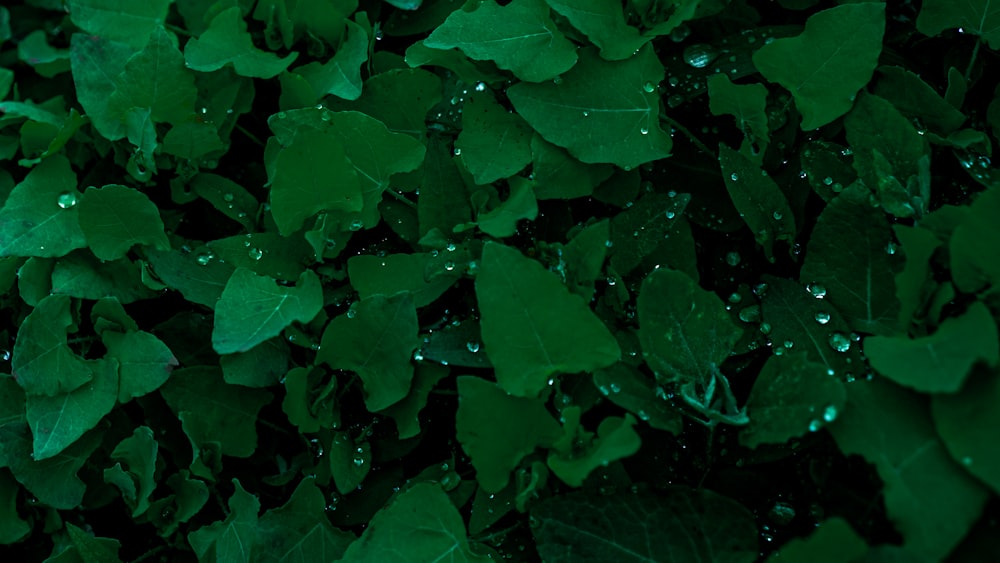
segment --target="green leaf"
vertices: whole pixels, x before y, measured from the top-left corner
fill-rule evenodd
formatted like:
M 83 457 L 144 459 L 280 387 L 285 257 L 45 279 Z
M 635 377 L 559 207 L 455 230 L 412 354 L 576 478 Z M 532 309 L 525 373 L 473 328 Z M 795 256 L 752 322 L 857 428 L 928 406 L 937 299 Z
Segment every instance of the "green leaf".
M 69 51 L 65 49 L 58 49 L 51 46 L 48 41 L 46 32 L 42 30 L 37 30 L 30 33 L 17 44 L 18 58 L 23 62 L 32 66 L 36 72 L 48 79 L 69 70 Z
M 93 373 L 86 363 L 69 348 L 67 341 L 67 332 L 75 326 L 70 309 L 70 298 L 64 295 L 50 295 L 39 302 L 35 308 L 24 320 L 19 327 L 11 358 L 11 368 L 15 379 L 27 394 L 55 397 L 75 390 L 93 380 Z
M 220 212 L 243 226 L 249 231 L 254 231 L 254 221 L 259 205 L 258 200 L 249 192 L 238 184 L 225 177 L 208 173 L 200 173 L 191 180 L 190 187 L 198 196 L 208 201 Z
M 93 35 L 101 36 L 111 40 L 123 42 L 137 48 L 145 45 L 148 39 L 165 21 L 171 0 L 152 0 L 148 2 L 124 3 L 114 0 L 68 0 L 66 8 L 73 23 Z
M 958 28 L 965 32 L 979 36 L 981 40 L 989 44 L 990 48 L 996 50 L 1000 49 L 1000 7 L 992 4 L 992 0 L 970 0 L 958 3 L 945 0 L 926 0 L 922 5 L 916 21 L 916 27 L 922 33 L 929 36 L 936 36 L 946 29 Z
M 782 240 L 790 243 L 794 240 L 796 232 L 795 221 L 792 210 L 783 192 L 776 182 L 763 170 L 746 156 L 720 142 L 719 155 L 724 182 L 734 205 L 758 243 L 762 245 L 766 256 L 773 262 L 773 245 L 775 241 Z
M 4 440 L 8 455 L 13 455 L 10 470 L 21 484 L 42 503 L 60 510 L 71 510 L 79 508 L 88 485 L 77 475 L 95 449 L 100 445 L 102 432 L 90 432 L 61 453 L 48 459 L 36 461 L 31 458 L 32 450 L 32 439 L 27 424 L 21 423 L 18 428 L 4 429 Z
M 510 87 L 507 93 L 516 110 L 545 140 L 564 148 L 584 163 L 611 163 L 626 168 L 633 168 L 645 163 L 670 156 L 671 137 L 659 127 L 659 97 L 654 88 L 664 77 L 663 67 L 650 47 L 643 47 L 636 56 L 623 61 L 610 62 L 600 59 L 594 49 L 584 48 L 579 50 L 580 60 L 558 83 L 550 82 L 535 84 L 521 82 Z
M 429 140 L 422 168 L 423 174 L 420 197 L 417 202 L 417 211 L 420 234 L 424 235 L 433 229 L 437 229 L 444 233 L 451 233 L 455 226 L 467 223 L 471 220 L 472 212 L 468 202 L 469 198 L 468 192 L 453 159 L 451 150 L 439 136 L 432 136 Z
M 596 371 L 593 376 L 594 384 L 603 395 L 614 404 L 626 409 L 655 429 L 669 432 L 678 436 L 682 429 L 681 409 L 667 401 L 666 391 L 655 384 L 654 380 L 641 372 L 636 367 L 620 362 L 612 366 Z
M 192 253 L 189 247 L 186 252 L 182 249 L 169 252 L 153 251 L 145 253 L 156 278 L 168 287 L 180 291 L 184 298 L 191 302 L 206 306 L 211 309 L 215 307 L 234 271 L 232 266 L 214 258 L 214 254 L 204 252 Z
M 518 114 L 506 112 L 490 92 L 476 93 L 468 98 L 463 107 L 462 120 L 463 128 L 455 142 L 456 154 L 460 153 L 460 158 L 479 185 L 488 184 L 500 179 L 512 176 L 520 171 L 532 161 L 530 144 L 532 130 Z
M 178 123 L 193 115 L 197 91 L 193 74 L 184 67 L 184 58 L 176 44 L 176 38 L 161 27 L 157 27 L 151 33 L 149 41 L 141 51 L 130 57 L 117 81 L 117 88 L 108 101 L 111 111 L 123 115 L 131 107 L 149 108 L 154 122 Z
M 799 279 L 808 284 L 821 284 L 826 290 L 826 298 L 846 319 L 851 329 L 857 332 L 891 336 L 896 332 L 900 304 L 896 296 L 894 276 L 902 267 L 901 256 L 896 254 L 891 227 L 884 213 L 869 203 L 865 190 L 854 184 L 829 203 L 819 216 L 808 244 Z M 844 241 L 844 233 L 853 233 L 850 242 Z
M 31 533 L 33 528 L 32 523 L 21 518 L 18 512 L 20 486 L 8 472 L 0 472 L 0 545 L 9 545 L 19 542 Z
M 296 58 L 299 53 L 293 52 L 281 59 L 273 53 L 261 51 L 254 46 L 239 8 L 233 7 L 220 12 L 212 20 L 208 29 L 197 38 L 189 40 L 185 46 L 184 53 L 187 66 L 192 69 L 203 72 L 211 72 L 231 64 L 238 75 L 253 78 L 272 78 L 286 69 Z
M 405 291 L 412 294 L 414 306 L 419 308 L 430 304 L 443 294 L 460 276 L 459 271 L 445 272 L 441 275 L 430 277 L 426 275 L 434 262 L 432 254 L 414 253 L 412 254 L 392 254 L 385 256 L 365 255 L 353 256 L 347 262 L 348 274 L 352 285 L 362 300 L 377 295 L 389 296 Z
M 254 560 L 266 563 L 305 561 L 318 557 L 325 561 L 332 561 L 341 557 L 355 537 L 332 526 L 325 512 L 327 503 L 314 478 L 307 477 L 299 483 L 286 503 L 280 507 L 269 510 L 260 518 L 256 528 L 257 539 Z
M 137 331 L 122 332 L 108 331 L 102 335 L 102 340 L 107 350 L 107 356 L 117 361 L 119 368 L 119 387 L 117 393 L 118 402 L 124 404 L 134 398 L 153 392 L 166 382 L 174 368 L 179 365 L 178 360 L 164 343 L 154 335 L 147 332 Z
M 94 255 L 103 260 L 116 260 L 125 256 L 134 245 L 150 245 L 162 250 L 170 250 L 170 243 L 164 232 L 164 226 L 156 207 L 142 192 L 125 186 L 112 184 L 99 189 L 91 187 L 85 191 L 78 209 L 80 226 Z
M 576 48 L 563 36 L 549 16 L 548 7 L 543 0 L 514 0 L 505 6 L 490 2 L 479 3 L 472 11 L 456 10 L 424 41 L 424 45 L 433 49 L 447 49 L 458 48 L 470 58 L 477 60 L 492 60 L 502 69 L 510 70 L 520 79 L 533 82 L 549 80 L 569 70 L 577 60 Z
M 299 130 L 289 144 L 278 152 L 270 178 L 272 186 L 270 191 L 271 211 L 280 233 L 286 237 L 301 229 L 306 220 L 321 211 L 341 211 L 352 212 L 361 211 L 363 205 L 361 181 L 347 156 L 344 144 L 333 132 L 322 132 L 307 127 Z
M 965 293 L 974 293 L 986 285 L 1000 286 L 1000 261 L 994 259 L 993 250 L 1000 239 L 1000 226 L 995 219 L 1000 211 L 1000 190 L 986 190 L 975 198 L 958 224 L 948 242 L 952 278 L 957 288 Z M 0 210 L 0 218 L 4 214 Z
M 294 72 L 306 79 L 312 88 L 316 99 L 330 94 L 348 100 L 357 100 L 362 92 L 361 66 L 367 60 L 369 40 L 366 30 L 355 22 L 347 21 L 348 37 L 329 61 L 324 64 L 314 62 L 296 68 Z
M 818 524 L 818 528 L 805 538 L 794 538 L 768 559 L 767 563 L 787 562 L 794 563 L 814 562 L 819 563 L 830 563 L 868 561 L 863 556 L 869 552 L 869 546 L 846 521 L 839 517 L 833 517 Z
M 160 393 L 167 404 L 176 415 L 183 415 L 190 424 L 200 427 L 205 435 L 194 437 L 202 440 L 195 443 L 216 442 L 221 446 L 221 454 L 244 458 L 252 455 L 257 446 L 257 434 L 255 426 L 259 410 L 274 397 L 268 392 L 224 383 L 220 369 L 208 365 L 175 370 L 166 384 L 160 388 Z
M 449 368 L 425 362 L 421 362 L 417 365 L 409 394 L 403 399 L 384 409 L 379 413 L 391 417 L 394 421 L 396 426 L 399 439 L 403 440 L 420 435 L 421 426 L 418 414 L 427 406 L 427 402 L 431 392 L 437 383 L 449 375 Z
M 236 268 L 246 268 L 261 276 L 270 277 L 286 281 L 294 280 L 306 270 L 307 266 L 315 262 L 315 254 L 300 236 L 284 237 L 274 232 L 256 232 L 211 241 L 207 245 L 210 250 L 220 260 Z
M 323 304 L 322 290 L 318 276 L 311 271 L 303 272 L 294 287 L 279 286 L 272 278 L 259 276 L 244 268 L 238 268 L 229 280 L 217 304 L 212 339 L 213 349 L 220 354 L 244 352 L 277 335 L 294 322 L 309 322 L 318 314 Z
M 71 523 L 67 522 L 66 527 L 69 537 L 82 563 L 112 563 L 120 561 L 118 554 L 121 544 L 117 539 L 100 537 L 96 537 L 84 531 Z
M 298 427 L 299 431 L 305 433 L 315 433 L 321 428 L 332 428 L 339 425 L 336 398 L 333 392 L 336 387 L 336 379 L 331 379 L 329 384 L 324 386 L 321 392 L 316 391 L 326 373 L 324 369 L 314 368 L 296 367 L 287 372 L 284 384 L 286 393 L 282 403 L 282 408 L 291 423 Z
M 109 103 L 113 94 L 120 85 L 120 76 L 126 68 L 126 64 L 136 49 L 125 44 L 99 37 L 76 33 L 71 38 L 71 68 L 78 100 L 99 133 L 109 140 L 117 140 L 125 137 L 125 127 L 119 110 L 112 108 Z
M 692 279 L 682 272 L 662 268 L 652 272 L 643 280 L 638 299 L 639 338 L 642 344 L 643 356 L 659 382 L 670 383 L 708 382 L 718 370 L 723 361 L 731 354 L 733 347 L 744 331 L 734 325 L 720 298 L 700 288 Z
M 610 177 L 614 169 L 608 164 L 585 164 L 569 155 L 565 150 L 544 140 L 540 135 L 535 134 L 531 141 L 531 149 L 533 158 L 532 171 L 534 178 L 535 194 L 538 199 L 570 199 L 589 196 L 595 188 Z
M 255 346 L 246 352 L 226 355 L 220 358 L 220 363 L 226 383 L 248 387 L 261 388 L 269 387 L 277 383 L 288 371 L 290 356 L 289 346 L 281 337 L 275 337 Z
M 92 374 L 91 381 L 77 389 L 54 396 L 28 395 L 26 406 L 26 416 L 33 435 L 33 455 L 35 460 L 44 460 L 59 454 L 89 430 L 95 427 L 114 406 L 116 402 L 119 379 L 117 371 L 119 365 L 113 360 L 92 361 L 85 363 Z
M 485 555 L 478 555 L 471 550 L 462 517 L 449 498 L 438 485 L 431 483 L 417 483 L 397 496 L 384 508 L 374 515 L 359 539 L 350 545 L 340 562 L 372 562 L 397 560 L 401 555 L 399 546 L 405 546 L 405 559 L 415 561 L 447 561 L 457 563 L 473 561 L 487 562 L 493 560 Z
M 691 199 L 690 194 L 674 194 L 651 193 L 640 198 L 636 203 L 614 217 L 611 222 L 611 265 L 618 275 L 627 275 L 640 265 L 644 259 L 656 252 L 671 235 L 677 227 Z
M 715 74 L 706 79 L 710 101 L 709 106 L 713 115 L 733 115 L 736 119 L 737 125 L 744 135 L 744 141 L 741 151 L 748 158 L 756 156 L 758 160 L 763 157 L 769 142 L 769 128 L 766 110 L 768 89 L 760 84 L 737 85 L 732 83 L 727 74 Z
M 762 444 L 779 444 L 815 431 L 834 421 L 843 410 L 847 397 L 843 384 L 836 378 L 828 374 L 824 366 L 810 361 L 804 352 L 771 356 L 757 377 L 747 402 L 747 410 L 750 421 L 740 434 L 740 443 L 746 447 L 755 448 Z
M 477 226 L 484 232 L 496 238 L 505 238 L 516 234 L 518 221 L 523 219 L 534 220 L 538 214 L 538 208 L 531 181 L 520 177 L 508 178 L 508 184 L 510 191 L 508 198 L 493 209 L 486 212 L 482 212 L 477 215 Z
M 412 296 L 408 293 L 401 293 L 390 297 L 375 295 L 357 302 L 348 312 L 333 319 L 327 326 L 323 333 L 320 350 L 316 358 L 317 363 L 324 362 L 334 369 L 344 369 L 356 372 L 363 383 L 366 393 L 365 402 L 369 411 L 379 411 L 405 398 L 409 391 L 413 375 L 412 354 L 419 344 L 417 315 Z
M 981 369 L 975 369 L 960 392 L 953 394 L 935 394 L 931 401 L 931 410 L 935 427 L 952 458 L 963 466 L 970 473 L 987 485 L 995 492 L 1000 490 L 1000 456 L 995 446 L 996 440 L 995 430 L 999 414 L 995 406 L 1000 396 L 1000 382 L 995 369 Z
M 326 102 L 327 107 L 335 111 L 352 110 L 366 114 L 384 123 L 390 131 L 407 134 L 419 139 L 423 137 L 426 128 L 425 119 L 427 114 L 441 99 L 441 80 L 437 75 L 421 69 L 392 69 L 382 73 L 372 76 L 365 81 L 361 96 L 352 102 L 330 100 Z
M 143 285 L 141 278 L 140 264 L 124 259 L 103 263 L 89 253 L 75 252 L 56 261 L 51 274 L 52 293 L 61 293 L 82 299 L 95 300 L 107 297 L 113 297 L 126 304 L 156 296 L 155 292 Z
M 889 517 L 902 535 L 904 547 L 935 560 L 943 559 L 965 536 L 978 517 L 988 497 L 987 491 L 952 460 L 932 425 L 926 399 L 879 378 L 869 381 L 858 381 L 848 385 L 848 404 L 843 414 L 828 428 L 845 454 L 859 454 L 874 465 L 884 484 L 885 505 Z
M 878 2 L 860 2 L 845 4 L 815 13 L 807 21 L 804 31 L 797 37 L 776 39 L 757 50 L 753 56 L 753 63 L 765 78 L 781 85 L 791 92 L 795 99 L 797 109 L 802 115 L 801 130 L 808 131 L 826 125 L 847 112 L 852 106 L 856 93 L 870 81 L 882 49 L 882 41 L 885 25 L 885 4 Z
M 341 494 L 348 494 L 356 490 L 364 481 L 372 469 L 372 455 L 370 444 L 366 441 L 358 441 L 352 440 L 348 432 L 338 432 L 333 435 L 328 457 L 329 470 L 333 477 L 337 491 Z
M 104 481 L 117 487 L 126 503 L 132 510 L 132 516 L 136 517 L 146 512 L 150 506 L 150 497 L 156 487 L 155 475 L 158 450 L 158 445 L 150 428 L 145 426 L 140 426 L 134 430 L 132 435 L 122 440 L 111 453 L 111 459 L 117 463 L 103 472 Z
M 0 212 L 0 256 L 22 256 L 59 257 L 86 245 L 84 234 L 80 228 L 76 204 L 81 196 L 76 188 L 77 180 L 68 160 L 61 156 L 52 156 L 36 167 L 12 190 Z
M 707 561 L 731 563 L 751 563 L 758 558 L 757 534 L 753 515 L 736 501 L 705 489 L 695 490 L 679 486 L 668 486 L 663 493 L 647 490 L 609 495 L 596 495 L 591 492 L 581 492 L 547 498 L 532 507 L 531 515 L 536 524 L 532 529 L 542 561 L 556 563 L 565 563 L 584 560 L 592 561 L 649 562 L 678 563 L 692 561 Z
M 578 447 L 575 442 L 568 450 L 560 451 L 560 445 L 556 443 L 556 449 L 550 451 L 547 460 L 547 464 L 554 474 L 567 484 L 574 487 L 581 487 L 589 475 L 600 467 L 606 467 L 611 463 L 635 454 L 641 446 L 641 440 L 634 428 L 636 420 L 631 414 L 626 414 L 624 418 L 608 417 L 603 420 L 598 427 L 596 436 L 585 447 Z M 579 414 L 565 417 L 571 421 L 575 416 L 576 420 L 566 425 L 569 433 L 578 434 Z
M 762 323 L 760 329 L 769 331 L 769 338 L 785 350 L 804 351 L 810 361 L 824 366 L 828 375 L 850 379 L 862 375 L 865 368 L 858 346 L 850 337 L 850 328 L 835 306 L 827 301 L 825 287 L 816 283 L 806 288 L 794 281 L 765 275 L 764 280 L 768 287 L 761 300 Z
M 895 108 L 912 119 L 917 119 L 931 131 L 939 135 L 945 136 L 960 128 L 966 120 L 965 115 L 947 101 L 933 88 L 916 74 L 898 66 L 883 66 L 878 68 L 879 78 L 875 85 L 874 94 L 889 101 Z
M 548 380 L 556 374 L 591 371 L 613 364 L 620 357 L 620 350 L 615 339 L 579 296 L 572 294 L 552 273 L 547 271 L 537 262 L 525 257 L 515 249 L 494 243 L 484 245 L 481 268 L 475 286 L 482 319 L 482 336 L 489 358 L 496 369 L 496 377 L 501 387 L 510 394 L 522 397 L 536 397 L 547 385 Z
M 885 337 L 877 336 L 865 338 L 863 351 L 876 371 L 901 385 L 926 393 L 953 393 L 960 390 L 967 376 L 977 362 L 982 361 L 994 367 L 1000 358 L 1000 337 L 992 315 L 985 305 L 976 301 L 962 316 L 945 319 L 933 334 L 912 340 L 904 336 Z
M 931 284 L 931 256 L 943 244 L 932 231 L 923 228 L 894 224 L 893 230 L 902 247 L 906 263 L 896 276 L 895 281 L 897 296 L 900 302 L 899 322 L 901 328 L 909 327 L 918 311 L 929 296 Z
M 260 503 L 256 496 L 245 491 L 238 480 L 234 478 L 235 491 L 228 501 L 229 513 L 225 519 L 192 531 L 188 535 L 188 541 L 201 561 L 224 561 L 234 563 L 249 563 L 258 543 L 258 515 L 260 508 Z
M 626 59 L 634 55 L 637 50 L 653 38 L 640 35 L 638 30 L 626 24 L 625 18 L 621 7 L 615 3 L 601 0 L 546 0 L 547 4 L 555 11 L 565 18 L 577 29 L 586 35 L 594 45 L 599 47 L 602 58 L 613 61 Z
M 464 450 L 469 456 L 476 471 L 476 478 L 483 489 L 492 493 L 502 490 L 509 482 L 510 474 L 520 463 L 522 459 L 540 447 L 550 447 L 562 434 L 562 429 L 546 408 L 545 400 L 511 396 L 494 383 L 472 376 L 462 376 L 457 379 L 459 404 L 456 420 L 456 435 Z

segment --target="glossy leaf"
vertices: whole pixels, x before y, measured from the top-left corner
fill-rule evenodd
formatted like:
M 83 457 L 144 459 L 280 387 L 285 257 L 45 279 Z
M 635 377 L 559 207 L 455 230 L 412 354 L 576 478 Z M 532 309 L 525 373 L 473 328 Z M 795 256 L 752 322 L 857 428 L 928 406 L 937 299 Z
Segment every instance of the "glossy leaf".
M 76 188 L 76 178 L 67 159 L 58 156 L 47 159 L 28 173 L 24 180 L 15 186 L 0 211 L 0 256 L 24 256 L 55 257 L 62 256 L 87 244 L 79 224 L 77 203 L 81 197 Z
M 603 61 L 593 49 L 584 48 L 579 51 L 580 61 L 562 76 L 559 83 L 550 82 L 535 84 L 522 82 L 512 86 L 506 91 L 515 109 L 545 140 L 563 148 L 584 163 L 612 163 L 624 168 L 633 168 L 641 164 L 669 156 L 672 146 L 671 137 L 660 128 L 659 97 L 655 92 L 646 92 L 647 84 L 658 84 L 664 77 L 663 67 L 650 47 L 643 47 L 637 55 L 624 61 Z
M 766 256 L 773 261 L 773 245 L 775 241 L 782 240 L 790 243 L 794 239 L 796 231 L 794 215 L 788 201 L 776 182 L 763 170 L 744 155 L 731 149 L 724 144 L 720 144 L 719 152 L 723 178 L 733 203 L 746 224 L 754 234 L 756 241 L 762 245 Z
M 455 142 L 456 154 L 460 153 L 463 162 L 475 180 L 476 184 L 488 184 L 500 179 L 514 175 L 525 167 L 532 160 L 530 142 L 533 131 L 522 118 L 506 111 L 499 105 L 490 93 L 475 93 L 464 103 L 462 118 L 463 128 Z
M 484 248 L 481 269 L 476 281 L 476 293 L 482 317 L 482 333 L 488 356 L 495 367 L 498 382 L 506 392 L 519 397 L 536 397 L 546 386 L 549 378 L 559 374 L 594 370 L 614 363 L 621 353 L 618 345 L 608 330 L 577 295 L 573 295 L 553 274 L 544 270 L 538 262 L 525 257 L 516 249 L 489 242 Z
M 859 89 L 870 81 L 882 49 L 882 41 L 885 25 L 885 6 L 875 1 L 845 4 L 816 13 L 807 20 L 805 30 L 798 37 L 775 39 L 754 53 L 753 62 L 764 77 L 785 87 L 794 96 L 797 110 L 802 114 L 801 129 L 807 131 L 826 125 L 849 110 Z

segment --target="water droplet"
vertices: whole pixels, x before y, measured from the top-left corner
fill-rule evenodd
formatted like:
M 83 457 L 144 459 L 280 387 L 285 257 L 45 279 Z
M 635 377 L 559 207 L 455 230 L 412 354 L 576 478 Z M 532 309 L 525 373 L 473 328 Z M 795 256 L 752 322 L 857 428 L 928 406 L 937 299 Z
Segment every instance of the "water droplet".
M 358 231 L 362 229 L 364 225 L 363 221 L 360 219 L 355 219 L 350 223 L 349 228 L 352 231 Z
M 353 460 L 353 464 L 358 467 L 364 466 L 365 462 L 364 458 L 360 456 L 356 456 Z
M 828 405 L 823 412 L 823 417 L 824 421 L 828 423 L 833 422 L 837 418 L 838 414 L 837 408 L 833 405 Z
M 283 119 L 287 117 L 287 116 L 286 112 L 282 111 L 281 111 L 277 113 L 277 117 L 280 119 Z
M 891 241 L 889 241 L 886 246 L 886 253 L 890 255 L 894 255 L 897 252 L 898 246 L 895 242 Z
M 621 392 L 621 388 L 619 384 L 615 383 L 611 383 L 610 386 L 610 392 L 616 394 Z
M 650 82 L 646 82 L 643 86 L 643 90 L 648 93 L 653 93 L 657 88 L 657 87 L 654 83 Z
M 233 202 L 234 200 L 234 194 L 226 192 L 223 196 L 223 200 L 226 202 Z
M 826 287 L 821 284 L 815 283 L 811 283 L 807 285 L 807 289 L 814 297 L 818 299 L 824 299 L 827 293 Z
M 11 351 L 7 350 L 3 350 L 1 355 L 0 353 L 0 359 L 5 362 L 9 362 L 11 359 L 12 355 Z
M 708 66 L 718 55 L 711 46 L 706 44 L 696 44 L 688 47 L 684 50 L 683 57 L 685 62 L 689 65 L 695 68 L 703 68 Z
M 816 419 L 810 421 L 809 426 L 808 428 L 810 432 L 815 432 L 821 429 L 822 425 L 821 421 L 820 421 Z
M 667 103 L 668 107 L 673 108 L 677 107 L 684 102 L 684 97 L 679 94 L 675 94 L 667 97 Z
M 744 308 L 737 314 L 741 321 L 748 323 L 758 322 L 760 318 L 760 306 L 755 304 Z
M 790 340 L 785 340 L 783 343 L 784 348 L 789 349 L 793 348 L 794 346 L 794 341 Z
M 675 42 L 682 42 L 690 35 L 691 31 L 690 27 L 685 24 L 681 24 L 673 29 L 670 34 L 671 40 Z
M 817 312 L 814 317 L 817 323 L 824 325 L 828 323 L 831 319 L 831 314 L 824 312 Z
M 828 343 L 832 349 L 842 353 L 849 351 L 851 344 L 850 339 L 842 333 L 838 332 L 833 332 L 828 339 Z
M 782 213 L 775 211 L 772 215 L 773 219 L 777 221 L 780 221 L 783 217 Z
M 479 92 L 483 92 L 485 91 L 487 87 L 485 83 L 483 82 L 478 82 L 475 86 L 475 91 Z
M 734 292 L 728 296 L 728 299 L 729 303 L 736 304 L 740 303 L 743 299 L 741 294 Z
M 794 508 L 789 504 L 785 502 L 779 501 L 769 510 L 768 515 L 769 518 L 774 524 L 783 526 L 792 522 L 796 515 Z
M 346 313 L 346 317 L 350 319 L 351 319 L 355 318 L 357 313 L 356 309 L 352 308 L 349 308 Z
M 673 87 L 677 87 L 678 86 L 680 82 L 678 78 L 673 76 L 669 77 L 668 82 L 669 86 Z
M 667 211 L 665 214 L 666 218 L 669 219 L 674 219 L 676 215 L 674 211 Z
M 770 324 L 766 322 L 762 322 L 760 325 L 759 329 L 761 333 L 765 335 L 769 334 L 772 330 L 772 328 Z
M 648 135 L 649 131 L 650 130 L 646 127 L 641 127 L 640 130 L 640 134 L 643 135 Z
M 823 184 L 827 186 L 831 186 L 833 184 L 833 180 L 832 177 L 825 177 L 823 180 Z
M 605 241 L 605 246 L 606 248 L 610 248 L 613 246 L 613 242 L 609 239 Z
M 255 261 L 259 260 L 263 257 L 264 253 L 261 249 L 257 248 L 251 248 L 248 253 L 249 257 Z
M 455 263 L 451 261 L 444 262 L 444 266 L 445 270 L 449 271 L 453 271 L 455 267 Z
M 961 459 L 961 463 L 966 466 L 971 466 L 973 463 L 973 458 L 968 456 L 966 456 Z
M 67 209 L 72 207 L 77 204 L 77 197 L 73 192 L 69 191 L 64 191 L 58 195 L 57 203 L 60 208 Z
M 469 341 L 466 345 L 466 349 L 471 353 L 476 353 L 480 350 L 481 346 L 479 342 L 473 341 Z
M 589 112 L 587 111 L 583 111 L 582 113 L 583 117 L 587 117 L 589 116 Z
M 741 260 L 740 253 L 733 251 L 727 253 L 725 257 L 726 263 L 730 266 L 734 267 L 740 264 Z
M 730 175 L 730 179 L 735 182 L 739 180 L 739 175 L 735 172 Z
M 201 253 L 196 256 L 196 262 L 201 265 L 204 266 L 208 265 L 215 256 L 211 253 Z

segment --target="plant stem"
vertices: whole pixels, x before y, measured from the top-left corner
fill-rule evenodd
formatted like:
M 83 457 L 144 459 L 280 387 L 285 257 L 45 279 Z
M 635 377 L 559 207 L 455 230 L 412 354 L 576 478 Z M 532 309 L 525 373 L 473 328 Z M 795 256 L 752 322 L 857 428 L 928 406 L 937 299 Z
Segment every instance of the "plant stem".
M 660 119 L 665 122 L 688 138 L 696 148 L 717 160 L 718 156 L 695 136 L 692 132 L 678 122 L 665 115 L 661 115 Z
M 395 198 L 413 209 L 417 210 L 417 205 L 406 197 L 395 190 L 391 188 L 385 190 L 385 192 L 391 195 Z
M 977 38 L 970 60 L 964 74 L 964 77 L 967 83 L 970 81 L 975 62 L 979 52 L 981 44 L 981 41 Z
M 258 138 L 253 134 L 237 123 L 234 127 L 242 133 L 253 142 L 259 146 L 265 147 L 265 143 L 264 143 Z

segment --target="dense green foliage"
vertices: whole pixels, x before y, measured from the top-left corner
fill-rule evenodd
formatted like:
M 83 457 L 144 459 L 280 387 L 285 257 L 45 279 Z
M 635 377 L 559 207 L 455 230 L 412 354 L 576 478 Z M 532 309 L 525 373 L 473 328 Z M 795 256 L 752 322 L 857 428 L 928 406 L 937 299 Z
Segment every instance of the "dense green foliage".
M 989 158 L 1000 133 L 1000 8 L 989 1 L 701 0 L 27 0 L 0 5 L 0 552 L 5 561 L 394 562 L 468 561 L 847 562 L 1000 561 L 1000 370 L 1000 178 Z

